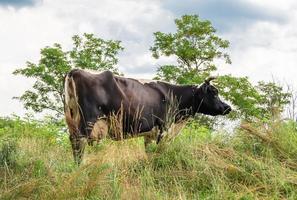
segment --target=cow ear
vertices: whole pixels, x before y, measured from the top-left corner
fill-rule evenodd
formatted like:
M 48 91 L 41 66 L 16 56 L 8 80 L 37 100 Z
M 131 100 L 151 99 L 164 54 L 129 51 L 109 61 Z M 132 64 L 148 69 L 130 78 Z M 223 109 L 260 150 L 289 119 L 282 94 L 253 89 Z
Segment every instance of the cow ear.
M 210 84 L 205 82 L 202 86 L 202 89 L 203 93 L 207 93 L 209 85 Z

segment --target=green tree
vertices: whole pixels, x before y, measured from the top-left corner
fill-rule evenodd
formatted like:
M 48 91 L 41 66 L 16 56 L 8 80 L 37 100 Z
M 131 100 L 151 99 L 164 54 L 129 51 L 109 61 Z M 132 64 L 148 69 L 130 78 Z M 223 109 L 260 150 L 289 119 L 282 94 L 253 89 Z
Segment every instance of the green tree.
M 72 36 L 74 48 L 69 52 L 70 54 L 71 62 L 73 66 L 85 69 L 100 70 L 109 70 L 113 72 L 119 74 L 118 70 L 115 66 L 118 61 L 117 56 L 120 50 L 123 50 L 123 47 L 121 46 L 119 41 L 108 40 L 104 40 L 100 38 L 96 38 L 93 34 L 87 34 L 85 33 L 83 38 L 77 35 Z
M 277 118 L 284 110 L 285 106 L 290 103 L 291 93 L 285 91 L 283 87 L 279 85 L 274 82 L 265 82 L 261 81 L 255 86 L 251 84 L 247 77 L 233 77 L 230 75 L 226 75 L 218 77 L 218 81 L 214 83 L 220 90 L 220 94 L 227 100 L 231 102 L 236 107 L 235 111 L 231 115 L 232 118 L 242 118 L 248 120 L 253 120 L 254 118 L 261 119 L 266 119 Z
M 254 118 L 260 118 L 262 111 L 259 107 L 259 104 L 261 97 L 257 88 L 253 86 L 247 77 L 234 77 L 230 75 L 225 75 L 223 76 L 219 76 L 217 81 L 214 81 L 214 85 L 219 89 L 220 95 L 224 97 L 224 99 L 232 103 L 233 107 L 233 112 L 231 112 L 229 117 L 233 119 L 237 119 L 242 118 L 240 119 L 250 120 Z
M 200 82 L 210 74 L 211 72 L 216 70 L 216 66 L 212 63 L 216 59 L 222 59 L 227 63 L 231 63 L 230 57 L 225 51 L 229 46 L 229 42 L 220 38 L 216 35 L 216 31 L 209 20 L 201 20 L 198 15 L 184 15 L 180 19 L 176 19 L 175 22 L 177 29 L 176 33 L 166 33 L 158 32 L 154 33 L 155 39 L 154 44 L 150 49 L 154 58 L 158 59 L 161 56 L 175 56 L 177 60 L 177 65 L 166 65 L 158 67 L 156 79 L 164 79 L 167 81 L 175 82 L 183 84 L 188 83 L 195 83 Z
M 32 89 L 25 91 L 25 93 L 19 97 L 14 97 L 22 102 L 23 102 L 25 108 L 37 112 L 41 112 L 45 110 L 52 110 L 59 118 L 63 113 L 63 103 L 64 99 L 63 84 L 64 75 L 73 68 L 77 68 L 97 70 L 109 70 L 115 73 L 119 73 L 115 65 L 117 64 L 118 60 L 116 56 L 124 48 L 120 45 L 120 41 L 106 40 L 95 37 L 95 35 L 86 33 L 81 36 L 75 35 L 72 37 L 73 41 L 73 48 L 69 51 L 63 51 L 63 50 L 60 44 L 55 44 L 51 47 L 46 47 L 40 50 L 41 57 L 38 63 L 27 62 L 25 68 L 18 69 L 13 72 L 16 75 L 22 75 L 26 77 L 33 78 L 36 80 L 33 85 Z
M 293 95 L 289 92 L 284 91 L 283 87 L 279 85 L 274 82 L 268 82 L 266 83 L 262 81 L 260 81 L 257 86 L 257 88 L 260 94 L 259 108 L 260 108 L 262 115 L 263 118 L 278 118 L 280 114 L 284 111 L 284 107 L 290 103 L 290 99 Z

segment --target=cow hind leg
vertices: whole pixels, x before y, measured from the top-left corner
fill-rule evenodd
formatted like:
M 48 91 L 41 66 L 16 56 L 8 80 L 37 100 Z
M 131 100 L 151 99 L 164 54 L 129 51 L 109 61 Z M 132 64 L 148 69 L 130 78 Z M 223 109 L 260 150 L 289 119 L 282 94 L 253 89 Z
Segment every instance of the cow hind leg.
M 157 137 L 159 131 L 157 127 L 154 127 L 150 132 L 145 134 L 144 137 L 144 142 L 145 150 L 147 153 L 149 145 L 158 138 Z
M 146 135 L 145 137 L 144 135 L 144 140 L 145 150 L 147 151 L 148 146 L 152 143 L 153 139 L 152 140 L 151 136 Z
M 158 128 L 160 129 L 160 130 L 157 136 L 156 142 L 158 145 L 163 137 L 163 127 Z

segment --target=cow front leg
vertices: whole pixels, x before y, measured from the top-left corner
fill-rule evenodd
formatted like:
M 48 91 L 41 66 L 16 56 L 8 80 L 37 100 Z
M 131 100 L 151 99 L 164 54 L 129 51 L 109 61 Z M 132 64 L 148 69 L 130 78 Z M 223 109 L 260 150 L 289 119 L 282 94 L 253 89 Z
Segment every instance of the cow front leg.
M 144 134 L 144 142 L 146 153 L 148 149 L 148 147 L 152 142 L 152 141 L 156 140 L 157 136 L 159 131 L 157 127 L 155 127 L 149 132 Z
M 150 135 L 146 135 L 145 137 L 144 135 L 144 140 L 145 150 L 147 151 L 148 146 L 151 144 L 153 139 L 152 138 Z
M 81 165 L 80 164 L 82 161 L 85 147 L 85 143 L 86 143 L 84 138 L 78 138 L 72 135 L 70 135 L 70 140 L 72 148 L 74 160 L 77 165 Z
M 159 144 L 161 140 L 163 137 L 163 127 L 160 127 L 159 130 L 160 130 L 157 137 L 156 143 Z

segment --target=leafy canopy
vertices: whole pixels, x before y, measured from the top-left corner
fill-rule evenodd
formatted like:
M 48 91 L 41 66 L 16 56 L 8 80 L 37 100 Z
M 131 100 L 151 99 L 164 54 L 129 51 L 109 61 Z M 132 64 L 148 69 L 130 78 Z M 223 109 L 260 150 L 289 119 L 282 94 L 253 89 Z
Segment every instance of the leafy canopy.
M 106 40 L 95 37 L 95 35 L 86 33 L 82 36 L 76 35 L 72 36 L 73 44 L 73 48 L 69 51 L 63 51 L 61 45 L 56 43 L 51 47 L 46 47 L 40 50 L 41 57 L 38 63 L 27 62 L 25 67 L 14 71 L 14 75 L 22 75 L 26 77 L 33 78 L 36 80 L 32 89 L 25 91 L 25 93 L 19 97 L 14 97 L 22 102 L 23 102 L 25 108 L 37 112 L 41 112 L 45 110 L 50 110 L 54 112 L 57 117 L 63 115 L 63 102 L 64 100 L 63 85 L 64 76 L 73 68 L 77 68 L 97 70 L 109 70 L 118 74 L 119 72 L 115 65 L 118 63 L 117 55 L 123 48 L 120 43 L 120 41 Z
M 177 61 L 177 65 L 166 65 L 162 66 L 158 69 L 156 79 L 164 79 L 167 81 L 182 83 L 194 83 L 201 82 L 202 78 L 209 76 L 210 72 L 216 70 L 216 66 L 212 63 L 216 59 L 222 59 L 227 63 L 231 63 L 231 60 L 229 56 L 225 51 L 229 46 L 229 42 L 218 37 L 215 33 L 216 31 L 209 20 L 201 20 L 198 15 L 184 15 L 180 19 L 176 19 L 175 22 L 177 30 L 176 33 L 166 33 L 158 32 L 154 33 L 155 39 L 154 44 L 150 49 L 154 58 L 158 59 L 161 56 L 174 56 Z
M 292 96 L 292 93 L 289 92 L 284 90 L 284 88 L 274 82 L 270 82 L 266 83 L 262 81 L 260 81 L 257 86 L 257 90 L 258 89 L 261 96 L 259 103 L 261 112 L 263 118 L 269 118 L 274 117 L 272 118 L 277 118 L 280 113 L 284 111 L 285 106 L 289 104 Z

